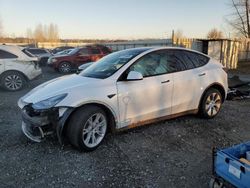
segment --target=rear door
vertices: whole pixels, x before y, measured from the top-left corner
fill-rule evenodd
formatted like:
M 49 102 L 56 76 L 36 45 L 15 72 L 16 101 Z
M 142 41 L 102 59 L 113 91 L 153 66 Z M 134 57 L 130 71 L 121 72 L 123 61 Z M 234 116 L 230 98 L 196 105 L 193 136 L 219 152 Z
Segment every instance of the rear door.
M 186 54 L 186 50 L 176 50 L 172 49 L 168 51 L 168 61 L 175 70 L 175 73 L 173 73 L 174 87 L 173 91 L 172 110 L 172 114 L 177 114 L 179 113 L 197 109 L 198 107 L 197 105 L 199 102 L 202 91 L 200 79 L 201 79 L 202 75 L 200 75 L 201 70 L 195 66 L 191 58 Z
M 91 58 L 90 53 L 91 53 L 89 49 L 90 48 L 83 48 L 79 49 L 79 50 L 75 57 L 75 63 L 77 67 L 85 63 L 90 62 L 91 62 Z

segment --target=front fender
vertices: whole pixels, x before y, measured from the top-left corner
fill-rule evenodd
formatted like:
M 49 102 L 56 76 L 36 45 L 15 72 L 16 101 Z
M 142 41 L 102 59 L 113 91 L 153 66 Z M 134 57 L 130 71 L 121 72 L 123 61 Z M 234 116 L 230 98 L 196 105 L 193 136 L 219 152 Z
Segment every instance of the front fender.
M 114 119 L 115 125 L 117 125 L 118 119 L 118 115 L 116 114 L 114 109 L 109 105 L 105 103 L 100 101 L 93 100 L 91 101 L 80 103 L 75 107 L 69 107 L 63 114 L 61 118 L 60 118 L 56 127 L 56 132 L 58 139 L 59 142 L 62 146 L 63 144 L 63 136 L 62 134 L 65 127 L 66 122 L 74 110 L 85 105 L 92 105 L 90 104 L 97 105 L 101 105 L 108 109 L 112 114 Z
M 75 109 L 76 108 L 68 108 L 64 113 L 62 117 L 60 118 L 56 127 L 56 132 L 58 140 L 61 145 L 63 145 L 63 135 L 62 135 L 65 124 L 67 120 L 72 113 Z

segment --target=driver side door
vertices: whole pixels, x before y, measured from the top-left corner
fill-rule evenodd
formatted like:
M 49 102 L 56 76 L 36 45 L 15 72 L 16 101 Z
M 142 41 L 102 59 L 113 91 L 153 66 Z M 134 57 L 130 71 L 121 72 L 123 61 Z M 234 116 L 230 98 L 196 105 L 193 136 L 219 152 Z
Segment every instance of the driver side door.
M 154 53 L 147 54 L 138 60 L 125 71 L 123 77 L 125 77 L 131 71 L 135 71 L 140 72 L 143 76 L 143 80 L 137 80 L 129 81 L 125 79 L 119 80 L 117 83 L 118 97 L 118 101 L 120 120 L 119 128 L 125 127 L 129 125 L 131 126 L 171 114 L 171 108 L 173 84 L 173 78 L 172 74 L 168 74 L 167 70 L 159 69 L 159 62 L 165 62 L 161 60 L 161 55 L 157 52 L 152 52 Z M 159 61 L 150 65 L 150 71 L 146 72 L 149 68 L 145 60 L 152 55 L 157 59 L 151 61 Z

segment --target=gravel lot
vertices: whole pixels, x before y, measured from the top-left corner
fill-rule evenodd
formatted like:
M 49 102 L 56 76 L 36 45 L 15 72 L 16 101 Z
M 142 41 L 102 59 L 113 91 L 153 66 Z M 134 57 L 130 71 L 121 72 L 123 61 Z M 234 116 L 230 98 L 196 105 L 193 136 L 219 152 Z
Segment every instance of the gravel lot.
M 80 153 L 68 145 L 62 149 L 54 138 L 49 139 L 42 143 L 33 143 L 26 139 L 21 130 L 21 119 L 19 110 L 17 106 L 17 100 L 32 88 L 43 82 L 60 75 L 46 67 L 42 79 L 31 82 L 28 88 L 21 91 L 13 93 L 0 90 L 0 187 L 104 187 L 208 187 L 208 183 L 211 175 L 211 149 L 213 146 L 222 147 L 227 147 L 231 145 L 250 140 L 250 100 L 238 101 L 226 101 L 220 114 L 214 120 L 208 120 L 200 119 L 195 116 L 188 116 L 147 126 L 118 134 L 107 136 L 104 142 L 96 151 L 88 153 Z

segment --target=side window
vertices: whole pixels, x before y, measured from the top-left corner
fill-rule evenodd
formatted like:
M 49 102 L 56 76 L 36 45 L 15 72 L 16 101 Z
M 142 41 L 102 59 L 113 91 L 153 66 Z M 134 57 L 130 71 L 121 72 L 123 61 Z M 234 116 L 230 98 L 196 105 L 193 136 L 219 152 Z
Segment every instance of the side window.
M 19 57 L 15 55 L 6 51 L 2 50 L 0 50 L 0 59 L 13 59 Z
M 199 67 L 203 66 L 208 63 L 209 59 L 209 58 L 201 54 L 196 53 L 192 52 L 189 52 L 187 51 L 185 52 L 187 56 L 193 63 L 195 67 Z
M 33 54 L 37 54 L 36 55 L 38 54 L 42 54 L 47 52 L 45 50 L 37 49 L 28 49 L 29 52 Z
M 177 57 L 178 55 L 179 59 L 185 67 L 186 70 L 193 69 L 195 68 L 195 64 L 193 63 L 192 59 L 190 59 L 186 52 L 188 51 L 182 50 L 176 50 L 175 52 Z
M 174 72 L 183 71 L 187 69 L 186 66 L 184 58 L 182 55 L 182 53 L 179 53 L 179 50 L 169 50 L 165 53 L 167 54 L 167 59 L 168 65 L 170 69 L 171 72 Z
M 109 54 L 111 51 L 108 49 L 110 48 L 104 47 L 103 46 L 102 51 L 104 54 Z
M 163 74 L 168 73 L 167 66 L 167 62 L 166 55 L 162 53 L 156 52 L 155 53 L 151 53 L 146 55 L 141 58 L 136 62 L 129 68 L 129 71 L 135 71 L 139 72 L 144 76 L 142 77 L 147 77 L 152 76 L 159 75 Z
M 81 55 L 89 55 L 89 52 L 87 48 L 83 48 L 81 49 L 80 49 L 78 53 Z
M 91 51 L 92 54 L 101 54 L 101 53 L 100 49 L 96 48 L 92 48 Z

